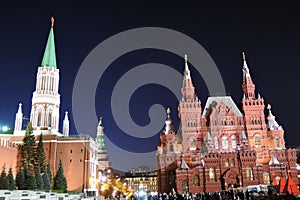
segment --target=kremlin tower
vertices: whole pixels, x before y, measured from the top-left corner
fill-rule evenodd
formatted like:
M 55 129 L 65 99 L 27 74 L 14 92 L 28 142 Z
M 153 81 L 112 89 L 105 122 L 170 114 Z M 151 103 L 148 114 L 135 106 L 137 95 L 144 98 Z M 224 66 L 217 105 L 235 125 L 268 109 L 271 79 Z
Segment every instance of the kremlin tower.
M 108 157 L 104 141 L 104 129 L 101 117 L 97 130 L 97 138 L 95 139 L 88 135 L 74 135 L 70 136 L 70 132 L 68 112 L 66 110 L 62 126 L 62 134 L 59 130 L 60 94 L 58 93 L 59 87 L 59 69 L 57 68 L 55 48 L 54 31 L 54 19 L 51 17 L 51 25 L 49 34 L 42 61 L 37 73 L 35 91 L 33 92 L 31 108 L 30 121 L 32 123 L 33 131 L 37 142 L 40 135 L 43 134 L 43 142 L 46 159 L 50 164 L 52 175 L 54 177 L 61 160 L 62 162 L 68 186 L 68 190 L 73 190 L 77 192 L 85 192 L 89 195 L 98 195 L 97 181 L 99 174 L 102 169 L 112 168 Z M 23 136 L 25 135 L 25 130 L 22 130 L 22 123 L 23 119 L 22 104 L 20 103 L 16 114 L 14 134 L 10 136 L 6 136 L 5 141 L 9 140 L 6 146 L 13 147 L 13 152 L 9 149 L 7 149 L 9 155 L 13 154 L 7 162 L 12 163 L 16 163 L 16 170 L 19 170 L 18 165 L 20 161 L 17 156 L 18 152 L 16 146 L 22 143 Z
M 102 123 L 102 117 L 100 117 L 100 120 L 97 129 L 97 133 L 96 142 L 98 146 L 98 167 L 100 171 L 104 171 L 112 167 L 111 164 L 110 160 L 109 162 L 109 157 L 107 153 L 104 137 L 104 127 Z
M 56 63 L 55 43 L 54 36 L 54 19 L 52 16 L 51 21 L 51 26 L 48 38 L 41 65 L 38 69 L 36 80 L 36 85 L 35 90 L 32 97 L 32 104 L 30 117 L 30 121 L 34 130 L 34 135 L 45 134 L 52 134 L 63 135 L 59 131 L 59 122 L 60 100 L 60 94 L 58 93 L 59 85 L 59 70 Z M 16 115 L 15 128 L 14 135 L 24 135 L 24 131 L 21 130 L 22 124 L 22 114 L 21 105 L 20 103 L 18 112 Z M 69 129 L 64 123 L 64 130 Z

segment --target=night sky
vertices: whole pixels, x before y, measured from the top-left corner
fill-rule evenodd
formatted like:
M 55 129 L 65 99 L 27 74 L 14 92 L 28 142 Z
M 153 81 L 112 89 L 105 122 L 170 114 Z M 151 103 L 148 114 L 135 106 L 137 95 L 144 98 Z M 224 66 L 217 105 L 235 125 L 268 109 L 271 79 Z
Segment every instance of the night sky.
M 65 110 L 70 112 L 70 134 L 77 134 L 72 115 L 72 93 L 74 81 L 78 70 L 86 56 L 100 43 L 111 36 L 130 29 L 142 27 L 162 27 L 175 30 L 187 35 L 195 40 L 204 47 L 217 65 L 225 84 L 227 94 L 231 96 L 238 105 L 242 98 L 242 61 L 241 52 L 245 51 L 252 78 L 256 86 L 256 95 L 258 91 L 264 98 L 266 104 L 270 103 L 277 121 L 285 130 L 286 146 L 299 145 L 298 117 L 300 110 L 298 104 L 299 96 L 300 52 L 300 15 L 299 8 L 293 3 L 278 4 L 273 1 L 269 3 L 248 3 L 226 2 L 198 3 L 183 1 L 155 2 L 149 1 L 129 1 L 121 3 L 74 1 L 59 2 L 51 1 L 25 1 L 20 2 L 12 1 L 0 4 L 0 55 L 1 77 L 0 123 L 13 128 L 19 101 L 23 103 L 23 114 L 29 116 L 31 105 L 31 100 L 35 85 L 37 69 L 41 62 L 50 26 L 50 17 L 55 16 L 55 32 L 57 64 L 60 71 L 60 82 L 61 108 L 60 118 L 61 126 Z M 182 74 L 184 67 L 183 58 L 169 52 L 155 49 L 145 49 L 131 52 L 121 56 L 112 63 L 101 78 L 95 98 L 97 116 L 104 116 L 103 121 L 107 137 L 123 149 L 136 152 L 146 152 L 155 150 L 159 141 L 159 133 L 149 139 L 144 140 L 129 137 L 121 131 L 114 121 L 110 107 L 110 100 L 113 88 L 120 77 L 129 70 L 139 65 L 151 62 L 169 65 Z M 129 107 L 132 118 L 139 126 L 146 126 L 150 121 L 148 114 L 149 107 L 154 104 L 160 104 L 166 108 L 170 106 L 176 127 L 178 127 L 177 107 L 178 102 L 175 96 L 167 88 L 154 84 L 140 87 L 132 96 Z M 190 65 L 192 77 L 196 92 L 204 107 L 208 95 L 208 90 L 200 75 Z M 97 125 L 86 121 L 87 127 L 86 133 L 95 134 Z

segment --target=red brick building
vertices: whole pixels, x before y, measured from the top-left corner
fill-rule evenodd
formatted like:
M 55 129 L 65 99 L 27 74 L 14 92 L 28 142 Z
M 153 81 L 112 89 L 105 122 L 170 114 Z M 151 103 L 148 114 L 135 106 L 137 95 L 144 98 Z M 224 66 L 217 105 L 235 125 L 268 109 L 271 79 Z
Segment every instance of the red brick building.
M 16 173 L 16 159 L 18 151 L 18 147 L 15 143 L 11 141 L 6 137 L 8 135 L 6 134 L 0 134 L 0 163 L 1 171 L 3 166 L 5 167 L 7 174 L 10 167 L 12 168 L 14 176 Z
M 274 181 L 279 181 L 280 177 L 286 178 L 289 176 L 298 184 L 296 165 L 296 153 L 294 149 L 285 149 L 284 129 L 276 122 L 275 117 L 272 113 L 270 104 L 267 108 L 269 113 L 267 117 L 264 115 L 265 107 L 264 99 L 260 95 L 255 93 L 255 86 L 251 77 L 244 53 L 243 54 L 243 79 L 242 84 L 243 98 L 241 101 L 241 111 L 236 105 L 230 96 L 223 96 L 209 97 L 203 109 L 200 101 L 195 93 L 186 57 L 183 84 L 181 89 L 182 95 L 182 99 L 179 103 L 178 108 L 178 115 L 181 121 L 181 126 L 179 130 L 174 129 L 169 109 L 164 131 L 160 135 L 161 143 L 158 147 L 156 155 L 156 160 L 158 172 L 158 188 L 159 192 L 170 192 L 173 188 L 179 192 L 207 192 L 227 189 L 231 187 L 244 187 L 249 185 L 262 184 L 268 184 Z
M 97 194 L 98 190 L 97 186 L 98 174 L 98 155 L 97 144 L 94 139 L 89 136 L 74 136 L 62 137 L 52 134 L 46 135 L 46 133 L 43 137 L 43 143 L 47 163 L 49 160 L 52 174 L 52 177 L 54 177 L 58 169 L 59 163 L 61 159 L 65 176 L 67 180 L 67 186 L 68 190 L 79 192 L 87 192 L 91 194 Z M 19 155 L 16 147 L 14 153 L 8 160 L 7 156 L 3 162 L 8 163 L 9 159 L 11 159 L 14 166 L 14 170 L 18 171 L 20 162 Z M 11 135 L 7 138 L 15 147 L 22 144 L 23 136 L 17 136 Z M 35 136 L 36 141 L 39 141 L 39 136 Z M 6 148 L 6 152 L 10 149 Z
M 38 68 L 37 72 L 35 90 L 32 95 L 30 119 L 33 129 L 33 135 L 35 135 L 37 141 L 39 141 L 39 136 L 43 133 L 43 141 L 46 158 L 46 162 L 50 162 L 52 177 L 55 177 L 61 159 L 65 176 L 67 180 L 67 189 L 79 192 L 85 192 L 91 195 L 98 195 L 98 190 L 99 172 L 111 167 L 105 146 L 104 139 L 104 127 L 101 119 L 97 127 L 97 136 L 95 139 L 89 136 L 69 136 L 69 127 L 68 112 L 65 112 L 63 123 L 62 134 L 59 130 L 60 97 L 59 90 L 59 70 L 57 66 L 54 35 L 54 19 L 52 18 L 52 23 L 41 64 Z M 25 130 L 22 130 L 23 126 L 23 118 L 22 105 L 20 102 L 16 115 L 15 122 L 15 126 L 13 134 L 0 134 L 0 151 L 1 155 L 0 162 L 1 165 L 6 164 L 7 170 L 11 165 L 15 172 L 19 170 L 18 163 L 19 165 L 17 146 L 22 144 L 22 140 L 25 134 Z

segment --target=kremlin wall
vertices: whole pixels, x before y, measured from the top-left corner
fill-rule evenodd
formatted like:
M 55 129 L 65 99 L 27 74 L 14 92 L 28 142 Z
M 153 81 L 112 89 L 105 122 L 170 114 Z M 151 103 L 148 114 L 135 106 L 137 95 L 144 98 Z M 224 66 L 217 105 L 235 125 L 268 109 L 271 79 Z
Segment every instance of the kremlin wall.
M 157 180 L 157 184 L 152 184 L 152 190 L 157 187 L 158 192 L 171 192 L 175 190 L 180 193 L 187 192 L 210 192 L 258 184 L 278 184 L 280 179 L 288 179 L 298 184 L 296 165 L 296 151 L 285 147 L 284 130 L 277 122 L 269 104 L 267 108 L 268 116 L 265 116 L 265 103 L 263 97 L 255 93 L 255 85 L 252 80 L 246 60 L 245 54 L 243 54 L 243 64 L 242 87 L 243 97 L 240 103 L 241 109 L 237 106 L 230 96 L 219 96 L 209 97 L 204 106 L 195 93 L 195 91 L 186 56 L 182 88 L 181 87 L 182 98 L 178 106 L 178 115 L 181 121 L 181 127 L 178 131 L 173 127 L 173 122 L 170 116 L 171 110 L 167 110 L 167 116 L 164 129 L 160 135 L 160 143 L 157 148 L 156 158 L 157 178 L 151 172 L 151 180 Z M 104 129 L 101 118 L 98 125 L 96 138 L 88 136 L 73 136 L 69 134 L 69 127 L 68 112 L 65 113 L 62 132 L 59 131 L 60 96 L 59 91 L 59 71 L 56 60 L 54 33 L 54 18 L 52 22 L 42 62 L 37 73 L 35 91 L 33 92 L 30 119 L 33 129 L 33 133 L 38 141 L 39 135 L 43 133 L 43 141 L 46 158 L 50 163 L 53 178 L 61 160 L 69 189 L 78 192 L 85 192 L 95 196 L 99 193 L 98 188 L 99 174 L 112 167 L 104 144 Z M 22 104 L 20 103 L 16 114 L 14 134 L 0 134 L 0 166 L 12 167 L 16 176 L 18 168 L 18 145 L 21 145 L 24 136 Z M 128 180 L 136 184 L 137 177 L 131 174 Z M 144 185 L 148 181 L 144 177 Z
M 94 127 L 97 132 L 97 137 L 93 138 L 89 136 L 75 136 L 69 135 L 69 126 L 68 113 L 66 110 L 63 122 L 63 129 L 62 133 L 58 131 L 59 123 L 60 104 L 59 83 L 59 69 L 57 68 L 56 59 L 54 33 L 54 19 L 52 18 L 52 23 L 42 61 L 37 73 L 35 90 L 32 96 L 32 104 L 30 116 L 30 121 L 32 125 L 36 141 L 39 141 L 39 136 L 43 134 L 43 144 L 47 162 L 49 161 L 53 178 L 54 177 L 59 165 L 61 159 L 65 176 L 67 180 L 67 188 L 72 191 L 79 192 L 84 192 L 92 196 L 98 195 L 98 189 L 99 171 L 107 169 L 111 167 L 104 142 L 104 129 L 101 117 L 98 127 Z M 15 125 L 13 134 L 0 134 L 0 150 L 1 154 L 0 161 L 0 166 L 12 167 L 15 176 L 19 169 L 18 165 L 20 160 L 18 153 L 18 145 L 22 145 L 22 140 L 25 134 L 25 130 L 22 130 L 23 125 L 23 119 L 22 104 L 20 103 L 16 114 Z

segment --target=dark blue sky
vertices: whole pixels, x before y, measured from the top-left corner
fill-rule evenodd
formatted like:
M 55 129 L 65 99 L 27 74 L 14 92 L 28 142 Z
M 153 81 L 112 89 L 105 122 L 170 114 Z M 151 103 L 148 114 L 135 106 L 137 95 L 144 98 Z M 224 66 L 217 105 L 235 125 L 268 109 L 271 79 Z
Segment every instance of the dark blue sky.
M 72 1 L 56 2 L 12 1 L 0 4 L 0 54 L 1 78 L 0 123 L 13 126 L 19 101 L 23 102 L 23 111 L 25 115 L 29 116 L 32 94 L 34 89 L 37 69 L 41 62 L 50 26 L 50 17 L 55 16 L 55 32 L 57 61 L 60 72 L 61 122 L 65 109 L 70 112 L 71 134 L 77 133 L 72 120 L 72 90 L 77 71 L 84 59 L 92 49 L 108 37 L 129 29 L 141 27 L 163 27 L 179 31 L 194 39 L 205 48 L 217 65 L 225 83 L 227 93 L 231 95 L 238 105 L 242 97 L 241 83 L 242 79 L 242 68 L 241 51 L 246 51 L 248 63 L 253 80 L 259 93 L 264 97 L 266 103 L 272 104 L 272 110 L 277 120 L 284 127 L 287 145 L 299 145 L 298 124 L 298 115 L 300 111 L 298 104 L 299 95 L 300 49 L 300 14 L 295 4 L 289 3 L 282 4 L 270 3 L 231 3 L 225 2 L 199 3 L 179 1 L 159 2 L 155 3 L 150 1 L 131 1 L 120 3 L 89 2 L 83 1 L 76 2 Z M 158 135 L 145 142 L 124 136 L 113 120 L 110 108 L 110 99 L 113 87 L 120 76 L 132 67 L 145 63 L 152 62 L 161 63 L 173 67 L 181 73 L 184 67 L 182 58 L 167 52 L 149 49 L 132 52 L 122 56 L 113 63 L 105 73 L 99 83 L 102 89 L 98 88 L 96 98 L 96 108 L 98 116 L 103 115 L 105 128 L 108 137 L 124 148 L 130 150 L 134 149 L 138 152 L 146 152 L 150 150 L 155 150 L 158 142 Z M 178 125 L 177 112 L 177 101 L 174 95 L 167 89 L 157 85 L 147 85 L 138 89 L 131 98 L 130 109 L 132 117 L 138 125 L 144 125 L 149 124 L 148 109 L 153 103 L 159 103 L 166 107 L 171 107 L 173 118 Z M 207 89 L 200 75 L 191 66 L 192 76 L 196 91 L 204 107 L 208 94 Z M 96 132 L 96 124 L 91 126 L 87 133 Z

